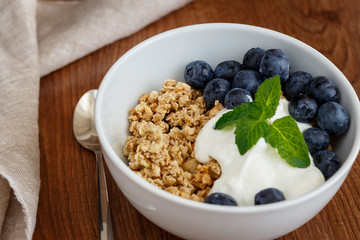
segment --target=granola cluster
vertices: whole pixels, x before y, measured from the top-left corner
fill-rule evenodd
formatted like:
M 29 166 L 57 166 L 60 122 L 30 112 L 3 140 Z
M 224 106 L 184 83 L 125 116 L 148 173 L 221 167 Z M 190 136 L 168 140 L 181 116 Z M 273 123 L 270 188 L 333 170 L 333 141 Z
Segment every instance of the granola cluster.
M 215 107 L 207 111 L 204 100 L 200 91 L 193 89 L 185 83 L 169 79 L 165 81 L 160 92 L 153 91 L 148 94 L 143 94 L 139 99 L 139 103 L 135 108 L 130 110 L 129 118 L 130 122 L 129 130 L 133 135 L 128 137 L 126 143 L 124 150 L 124 154 L 129 160 L 129 167 L 136 173 L 147 181 L 164 190 L 176 195 L 192 200 L 201 201 L 206 197 L 214 182 L 221 175 L 221 169 L 218 163 L 214 160 L 204 164 L 197 161 L 194 156 L 194 148 L 195 140 L 199 132 L 209 119 L 216 115 L 223 107 L 220 103 L 216 102 Z

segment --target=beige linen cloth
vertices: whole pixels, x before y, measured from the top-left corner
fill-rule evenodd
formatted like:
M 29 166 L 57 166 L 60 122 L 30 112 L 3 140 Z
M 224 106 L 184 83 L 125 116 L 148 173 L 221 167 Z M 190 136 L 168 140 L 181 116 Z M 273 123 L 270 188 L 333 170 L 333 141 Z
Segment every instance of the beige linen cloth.
M 191 0 L 85 0 L 77 2 L 62 2 L 27 0 L 0 0 L 0 239 L 31 239 L 35 228 L 40 185 L 38 126 L 38 108 L 39 86 L 40 77 L 45 75 L 103 46 L 133 33 L 170 12 L 183 6 Z

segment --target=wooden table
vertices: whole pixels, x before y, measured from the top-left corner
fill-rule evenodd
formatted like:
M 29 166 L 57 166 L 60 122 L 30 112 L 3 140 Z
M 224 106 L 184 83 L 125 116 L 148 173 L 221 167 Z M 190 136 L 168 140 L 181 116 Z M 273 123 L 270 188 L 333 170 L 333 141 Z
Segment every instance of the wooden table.
M 196 0 L 177 11 L 173 12 L 131 36 L 113 43 L 41 79 L 39 117 L 41 161 L 41 185 L 39 205 L 34 239 L 98 239 L 98 225 L 96 185 L 96 168 L 94 155 L 80 146 L 73 137 L 72 126 L 73 111 L 78 100 L 87 90 L 97 88 L 106 72 L 116 60 L 128 50 L 140 42 L 154 35 L 170 29 L 193 24 L 212 22 L 229 22 L 255 25 L 275 30 L 292 36 L 312 46 L 331 60 L 347 77 L 359 95 L 360 91 L 360 21 L 360 0 L 350 0 L 259 0 L 255 1 L 239 0 Z M 360 239 L 360 170 L 358 157 L 346 181 L 334 198 L 318 215 L 302 227 L 280 239 Z M 108 172 L 107 176 L 113 220 L 115 239 L 179 239 L 148 221 L 132 207 L 118 188 Z

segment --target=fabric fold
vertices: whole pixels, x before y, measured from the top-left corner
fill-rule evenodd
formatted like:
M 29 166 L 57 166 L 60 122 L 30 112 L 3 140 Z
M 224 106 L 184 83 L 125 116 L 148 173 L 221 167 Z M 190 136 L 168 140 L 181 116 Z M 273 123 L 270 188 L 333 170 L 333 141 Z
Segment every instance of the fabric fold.
M 86 0 L 88 1 L 61 3 L 63 4 L 52 4 L 48 2 L 39 2 L 37 19 L 40 63 L 40 75 L 43 76 L 57 69 L 98 49 L 119 39 L 130 35 L 152 22 L 185 5 L 190 0 L 178 0 L 174 1 L 164 0 L 148 0 L 144 1 L 138 0 L 108 0 L 104 1 L 94 0 Z
M 10 186 L 6 179 L 1 176 L 0 177 L 0 213 L 2 213 L 4 214 L 0 215 L 0 228 L 1 230 L 5 219 L 6 212 L 8 207 L 10 198 L 11 190 Z

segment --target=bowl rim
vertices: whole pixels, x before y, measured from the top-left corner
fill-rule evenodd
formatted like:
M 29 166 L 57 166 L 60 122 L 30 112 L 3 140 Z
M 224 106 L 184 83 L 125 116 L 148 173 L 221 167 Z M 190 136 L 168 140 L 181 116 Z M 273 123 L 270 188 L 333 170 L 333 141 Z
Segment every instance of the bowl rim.
M 288 200 L 266 205 L 252 206 L 239 206 L 235 207 L 207 204 L 183 198 L 160 189 L 135 174 L 120 158 L 115 152 L 111 145 L 106 138 L 104 129 L 102 125 L 101 104 L 105 90 L 111 82 L 112 75 L 129 56 L 154 42 L 172 35 L 184 32 L 204 30 L 212 30 L 220 28 L 239 31 L 244 30 L 249 31 L 260 32 L 292 42 L 300 47 L 312 52 L 313 55 L 319 58 L 343 79 L 343 86 L 350 95 L 351 100 L 359 110 L 354 112 L 356 119 L 360 120 L 360 106 L 359 99 L 355 91 L 350 83 L 343 73 L 327 58 L 315 49 L 301 41 L 295 38 L 277 31 L 261 27 L 251 25 L 234 23 L 202 23 L 175 28 L 155 35 L 139 43 L 130 49 L 113 64 L 104 77 L 99 87 L 95 105 L 95 124 L 103 150 L 105 151 L 111 161 L 119 171 L 132 181 L 136 183 L 140 188 L 156 195 L 157 197 L 165 199 L 175 204 L 194 209 L 205 211 L 230 214 L 247 213 L 253 213 L 275 211 L 279 209 L 289 208 L 311 200 L 316 196 L 322 194 L 338 182 L 348 174 L 359 153 L 360 147 L 360 124 L 357 124 L 353 148 L 348 157 L 337 172 L 322 185 L 308 193 L 293 199 Z

